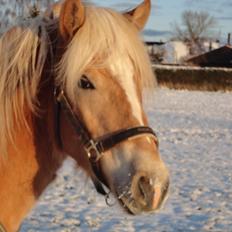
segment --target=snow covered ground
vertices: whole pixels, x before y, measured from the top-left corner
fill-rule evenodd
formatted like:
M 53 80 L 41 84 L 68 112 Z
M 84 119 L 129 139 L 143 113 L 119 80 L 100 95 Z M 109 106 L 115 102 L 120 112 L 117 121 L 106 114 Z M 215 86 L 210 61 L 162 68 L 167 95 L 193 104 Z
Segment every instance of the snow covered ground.
M 86 179 L 80 171 L 75 171 L 71 161 L 66 162 L 56 181 L 49 187 L 34 210 L 22 225 L 21 232 L 76 232 L 81 231 L 86 232 L 90 231 L 129 232 L 137 231 L 142 232 L 188 232 L 193 231 L 232 232 L 232 93 L 193 92 L 159 89 L 152 97 L 147 109 L 151 124 L 158 134 L 160 139 L 160 148 L 163 158 L 169 167 L 171 175 L 171 189 L 169 199 L 165 207 L 160 213 L 135 217 L 124 214 L 118 206 L 107 207 L 102 197 L 97 195 L 91 183 L 82 180 Z

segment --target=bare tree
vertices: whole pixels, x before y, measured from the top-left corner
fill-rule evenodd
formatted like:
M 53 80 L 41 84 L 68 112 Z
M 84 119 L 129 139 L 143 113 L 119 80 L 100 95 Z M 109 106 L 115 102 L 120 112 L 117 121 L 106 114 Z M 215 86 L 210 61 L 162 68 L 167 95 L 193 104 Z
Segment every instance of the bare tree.
M 181 25 L 175 23 L 173 29 L 174 27 L 173 32 L 174 38 L 178 39 L 184 42 L 189 45 L 191 54 L 195 54 L 201 52 L 202 50 L 202 42 L 207 39 L 211 37 L 212 31 L 216 25 L 216 19 L 208 13 L 206 12 L 185 11 L 182 15 Z

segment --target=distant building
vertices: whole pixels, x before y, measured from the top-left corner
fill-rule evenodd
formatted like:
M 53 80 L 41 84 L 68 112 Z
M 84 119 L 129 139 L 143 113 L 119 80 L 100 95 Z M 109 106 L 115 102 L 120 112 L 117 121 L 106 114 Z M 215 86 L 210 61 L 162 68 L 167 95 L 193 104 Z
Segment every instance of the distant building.
M 159 41 L 161 42 L 146 42 L 147 48 L 148 46 L 148 51 L 151 57 L 152 62 L 154 63 L 173 64 L 181 64 L 183 61 L 185 57 L 189 55 L 189 48 L 183 42 L 179 41 L 171 41 L 164 43 L 166 42 Z
M 206 52 L 216 49 L 220 48 L 220 41 L 214 41 L 206 40 L 208 41 L 204 41 L 202 44 L 202 47 L 204 51 L 205 52 Z
M 213 42 L 209 40 L 210 41 L 203 41 L 201 47 L 201 51 L 205 54 L 192 57 L 191 58 L 190 51 L 190 46 L 187 44 L 181 41 L 155 42 L 146 42 L 151 59 L 153 63 L 158 63 L 175 65 L 179 65 L 186 64 L 187 59 L 187 63 L 196 64 L 194 65 L 203 66 L 207 66 L 209 65 L 205 65 L 202 61 L 202 59 L 207 60 L 204 56 L 211 52 L 216 51 L 219 49 L 220 45 L 219 41 Z M 222 61 L 222 64 L 226 62 Z M 221 57 L 220 60 L 223 60 Z
M 183 63 L 184 59 L 188 56 L 189 56 L 189 49 L 187 45 L 184 42 L 180 41 L 170 41 L 166 43 L 164 47 L 165 48 L 164 63 L 173 64 L 179 64 Z
M 219 48 L 205 53 L 197 56 L 195 56 L 187 60 L 188 63 L 199 66 L 204 67 L 231 67 L 232 69 L 232 46 L 230 45 L 226 45 L 224 46 Z

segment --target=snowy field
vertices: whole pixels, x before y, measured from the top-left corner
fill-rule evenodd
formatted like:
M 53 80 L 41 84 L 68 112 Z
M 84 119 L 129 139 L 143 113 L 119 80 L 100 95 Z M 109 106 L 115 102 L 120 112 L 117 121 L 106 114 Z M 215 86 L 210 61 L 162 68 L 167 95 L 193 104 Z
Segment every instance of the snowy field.
M 160 213 L 135 217 L 124 214 L 118 206 L 110 207 L 106 206 L 103 197 L 97 195 L 92 185 L 80 171 L 75 171 L 71 161 L 66 162 L 56 181 L 49 187 L 36 207 L 22 225 L 21 232 L 76 232 L 80 231 L 87 232 L 91 231 L 112 232 L 131 232 L 135 231 L 144 232 L 187 232 L 191 231 L 232 232 L 232 93 L 219 93 L 178 91 L 159 89 L 154 95 L 147 108 L 148 113 L 151 124 L 159 136 L 161 155 L 169 167 L 171 175 L 171 189 L 169 199 L 165 207 Z

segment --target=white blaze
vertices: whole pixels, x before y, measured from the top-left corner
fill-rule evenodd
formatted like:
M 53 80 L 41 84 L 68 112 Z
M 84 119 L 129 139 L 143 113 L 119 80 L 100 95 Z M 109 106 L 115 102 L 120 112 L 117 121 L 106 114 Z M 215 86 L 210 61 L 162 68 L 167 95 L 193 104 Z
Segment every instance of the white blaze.
M 122 59 L 123 60 L 117 59 L 117 61 L 112 63 L 111 69 L 114 76 L 116 76 L 125 92 L 129 102 L 131 106 L 133 116 L 138 120 L 141 125 L 143 125 L 144 124 L 142 118 L 142 110 L 138 95 L 137 94 L 136 87 L 134 79 L 134 71 L 133 66 L 131 62 L 128 57 L 128 60 Z

